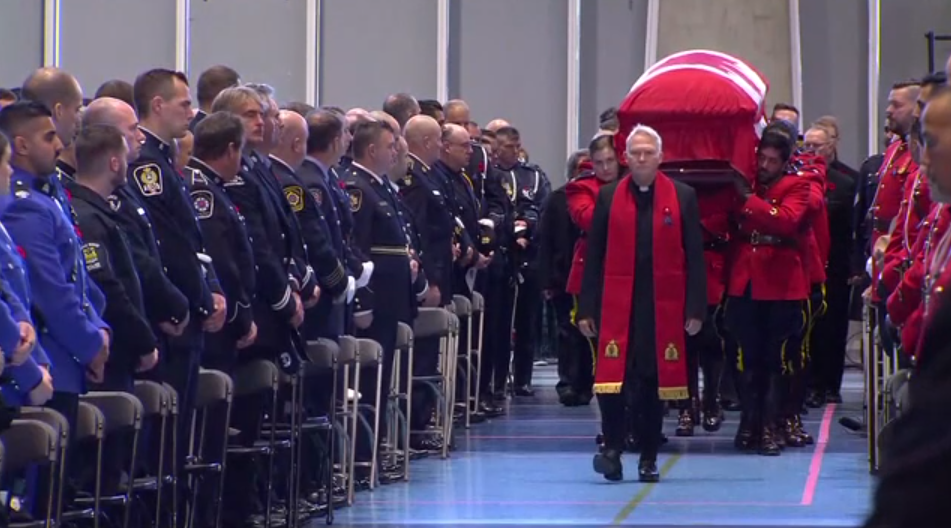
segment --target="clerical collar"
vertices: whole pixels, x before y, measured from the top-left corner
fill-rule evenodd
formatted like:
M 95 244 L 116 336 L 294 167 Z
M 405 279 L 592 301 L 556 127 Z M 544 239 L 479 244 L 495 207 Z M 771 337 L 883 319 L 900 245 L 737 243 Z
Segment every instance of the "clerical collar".
M 357 168 L 362 170 L 367 173 L 380 183 L 380 184 L 385 185 L 386 181 L 381 177 L 371 170 L 367 168 L 361 164 L 355 161 L 350 164 Z
M 273 163 L 279 164 L 292 174 L 296 172 L 290 165 L 280 158 L 272 154 L 268 156 L 270 160 Z
M 421 164 L 425 171 L 429 172 L 428 171 L 430 170 L 430 166 L 422 160 L 416 155 L 411 152 L 408 152 L 409 157 L 410 156 L 416 161 Z

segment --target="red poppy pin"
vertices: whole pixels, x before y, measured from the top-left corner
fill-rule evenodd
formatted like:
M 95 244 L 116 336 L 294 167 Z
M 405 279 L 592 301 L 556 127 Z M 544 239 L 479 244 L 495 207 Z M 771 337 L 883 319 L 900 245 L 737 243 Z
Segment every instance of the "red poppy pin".
M 26 259 L 26 253 L 22 246 L 17 246 L 17 250 L 21 257 L 22 258 Z
M 77 236 L 78 237 L 81 239 L 83 238 L 82 232 L 79 226 L 75 226 L 74 229 Z
M 70 190 L 69 189 L 65 189 L 65 193 L 68 200 L 71 201 L 72 199 L 72 195 Z
M 479 167 L 479 171 L 480 173 L 484 173 L 486 169 L 485 164 L 486 163 L 480 163 Z

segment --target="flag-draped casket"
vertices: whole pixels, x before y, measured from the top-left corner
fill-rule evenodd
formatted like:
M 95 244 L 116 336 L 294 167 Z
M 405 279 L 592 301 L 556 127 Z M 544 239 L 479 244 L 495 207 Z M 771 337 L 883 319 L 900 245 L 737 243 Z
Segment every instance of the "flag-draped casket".
M 765 102 L 769 86 L 768 80 L 754 68 L 736 57 L 714 51 L 692 50 L 671 55 L 648 69 L 636 82 L 618 109 L 620 128 L 616 138 L 616 146 L 622 160 L 627 136 L 638 123 L 658 130 L 663 142 L 663 171 L 670 176 L 693 186 L 697 191 L 704 233 L 708 278 L 708 300 L 711 305 L 719 303 L 725 288 L 725 253 L 729 241 L 731 213 L 737 202 L 733 179 L 737 171 L 752 182 L 756 173 L 756 147 L 761 133 L 766 125 Z

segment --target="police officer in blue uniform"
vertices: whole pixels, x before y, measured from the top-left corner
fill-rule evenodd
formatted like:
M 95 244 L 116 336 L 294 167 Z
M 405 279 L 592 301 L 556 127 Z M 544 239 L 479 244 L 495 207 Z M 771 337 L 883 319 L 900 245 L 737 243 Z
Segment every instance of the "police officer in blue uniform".
M 0 387 L 5 405 L 12 407 L 23 405 L 44 405 L 52 396 L 53 391 L 52 380 L 48 372 L 50 361 L 42 347 L 38 342 L 34 325 L 30 315 L 31 303 L 27 272 L 17 249 L 5 228 L 0 223 L 0 341 L 0 350 L 4 350 L 5 362 Z M 5 135 L 0 132 L 0 196 L 9 195 L 11 172 L 9 164 L 11 153 L 10 145 Z
M 33 102 L 19 102 L 5 108 L 0 114 L 0 131 L 14 140 L 22 140 L 22 149 L 13 148 L 12 164 L 14 168 L 12 183 L 13 195 L 0 198 L 0 217 L 15 243 L 23 250 L 29 272 L 31 289 L 41 342 L 51 361 L 51 373 L 56 382 L 56 392 L 48 404 L 64 415 L 71 425 L 75 425 L 79 402 L 78 396 L 86 391 L 86 380 L 101 381 L 106 361 L 109 355 L 110 331 L 88 294 L 88 279 L 81 255 L 79 238 L 73 227 L 70 213 L 56 199 L 50 180 L 55 170 L 56 159 L 62 146 L 56 134 L 49 110 L 41 104 Z
M 514 391 L 516 395 L 529 396 L 534 394 L 531 384 L 536 345 L 539 341 L 541 294 L 538 278 L 537 244 L 535 238 L 537 224 L 551 191 L 551 186 L 548 177 L 538 166 L 527 163 L 519 155 L 521 149 L 520 134 L 514 127 L 508 126 L 496 130 L 497 147 L 496 151 L 497 167 L 503 178 L 503 185 L 514 210 L 513 243 L 511 247 L 513 267 L 516 274 L 517 294 L 515 321 L 515 336 L 513 370 Z
M 378 342 L 383 350 L 383 371 L 384 387 L 389 386 L 394 358 L 398 323 L 412 324 L 416 303 L 413 289 L 414 276 L 408 245 L 409 241 L 398 203 L 398 196 L 388 182 L 386 174 L 392 170 L 396 152 L 396 137 L 388 123 L 375 121 L 358 124 L 354 132 L 352 145 L 353 159 L 345 179 L 354 221 L 353 242 L 363 254 L 370 255 L 374 263 L 374 272 L 368 287 L 358 290 L 354 318 L 360 335 Z M 375 386 L 362 391 L 364 399 L 371 402 L 376 397 Z M 369 458 L 369 447 L 362 443 L 357 455 L 362 461 Z M 386 414 L 381 413 L 380 430 L 386 430 Z M 383 473 L 384 482 L 391 476 Z

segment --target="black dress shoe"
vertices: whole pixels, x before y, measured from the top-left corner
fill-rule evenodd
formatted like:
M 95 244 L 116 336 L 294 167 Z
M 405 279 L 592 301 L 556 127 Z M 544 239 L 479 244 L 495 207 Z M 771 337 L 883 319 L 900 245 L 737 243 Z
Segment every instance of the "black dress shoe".
M 500 407 L 495 405 L 495 404 L 484 401 L 480 401 L 480 410 L 486 418 L 491 418 L 500 416 L 504 414 L 504 410 Z
M 839 391 L 828 391 L 825 396 L 826 401 L 829 403 L 839 404 L 843 403 L 842 397 Z
M 659 481 L 660 477 L 656 462 L 656 460 L 640 460 L 638 468 L 638 477 L 640 482 L 646 482 L 651 483 Z
M 724 410 L 734 412 L 741 410 L 741 406 L 739 402 L 725 399 L 721 400 L 721 405 Z
M 534 391 L 529 385 L 522 385 L 524 386 L 517 387 L 514 392 L 516 396 L 529 397 L 536 395 Z
M 485 421 L 486 417 L 483 413 L 478 410 L 474 412 L 470 412 L 470 423 L 473 424 L 481 423 Z
M 589 405 L 591 400 L 593 399 L 593 395 L 589 392 L 580 393 L 578 399 L 579 405 Z
M 623 467 L 621 461 L 621 453 L 617 450 L 609 449 L 595 455 L 593 461 L 593 467 L 596 473 L 603 475 L 606 480 L 613 481 L 619 481 L 623 480 Z

